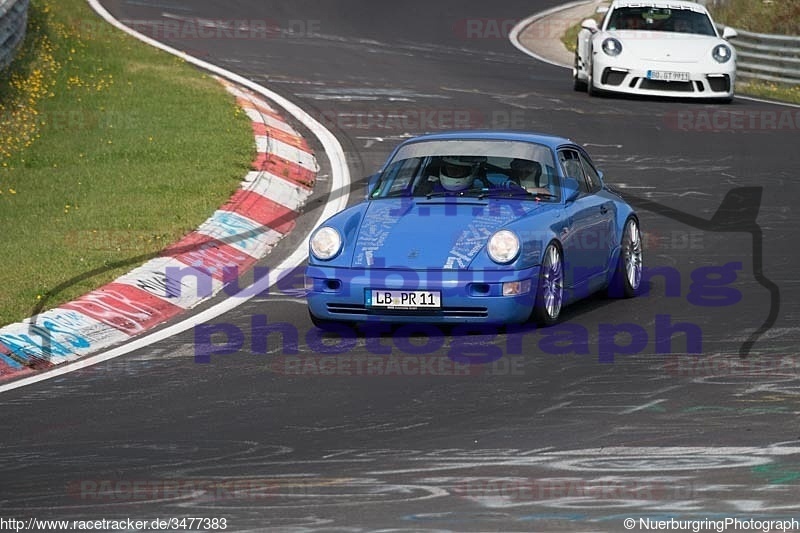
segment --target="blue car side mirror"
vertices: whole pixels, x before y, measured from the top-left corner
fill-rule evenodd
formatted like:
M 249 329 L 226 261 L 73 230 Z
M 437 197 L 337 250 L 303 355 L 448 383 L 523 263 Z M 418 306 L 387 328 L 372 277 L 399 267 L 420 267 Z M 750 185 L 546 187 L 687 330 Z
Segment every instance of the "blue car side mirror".
M 580 194 L 579 182 L 576 178 L 572 177 L 565 177 L 562 182 L 562 190 L 567 204 L 576 200 Z

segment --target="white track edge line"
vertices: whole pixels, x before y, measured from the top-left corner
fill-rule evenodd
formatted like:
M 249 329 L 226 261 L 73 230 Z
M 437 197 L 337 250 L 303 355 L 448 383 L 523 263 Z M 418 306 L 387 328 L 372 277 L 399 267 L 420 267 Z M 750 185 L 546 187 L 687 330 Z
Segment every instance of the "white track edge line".
M 525 28 L 531 24 L 541 19 L 556 13 L 578 6 L 596 2 L 593 0 L 579 0 L 550 8 L 532 15 L 522 20 L 514 26 L 510 32 L 508 37 L 513 46 L 525 54 L 530 56 L 542 62 L 558 67 L 572 69 L 571 65 L 565 64 L 545 58 L 525 47 L 519 40 L 519 36 Z
M 248 88 L 274 102 L 298 120 L 315 135 L 322 145 L 331 164 L 331 192 L 341 191 L 341 195 L 334 195 L 324 208 L 316 222 L 315 226 L 347 205 L 350 193 L 350 175 L 344 152 L 337 138 L 327 129 L 301 108 L 280 95 L 241 76 L 196 58 L 128 28 L 116 19 L 96 0 L 87 0 L 90 6 L 107 22 L 141 41 L 179 57 L 192 64 Z M 308 234 L 294 251 L 266 276 L 239 292 L 247 296 L 234 295 L 208 309 L 159 331 L 136 338 L 125 344 L 97 354 L 83 357 L 73 362 L 60 365 L 56 368 L 0 385 L 0 393 L 19 388 L 85 368 L 120 356 L 183 332 L 196 325 L 217 317 L 241 305 L 274 284 L 303 262 L 307 258 Z

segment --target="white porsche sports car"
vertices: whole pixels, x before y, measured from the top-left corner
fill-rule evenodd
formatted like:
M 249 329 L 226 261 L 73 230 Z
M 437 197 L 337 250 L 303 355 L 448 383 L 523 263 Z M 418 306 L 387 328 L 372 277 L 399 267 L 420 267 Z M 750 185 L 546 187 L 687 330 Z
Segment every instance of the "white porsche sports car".
M 642 95 L 700 98 L 710 98 L 729 101 L 733 98 L 736 66 L 736 51 L 726 40 L 737 36 L 735 29 L 726 27 L 720 36 L 708 11 L 700 4 L 683 0 L 653 1 L 615 0 L 608 9 L 600 25 L 593 19 L 587 19 L 582 22 L 578 37 L 573 73 L 575 90 L 588 90 L 590 95 L 608 91 Z

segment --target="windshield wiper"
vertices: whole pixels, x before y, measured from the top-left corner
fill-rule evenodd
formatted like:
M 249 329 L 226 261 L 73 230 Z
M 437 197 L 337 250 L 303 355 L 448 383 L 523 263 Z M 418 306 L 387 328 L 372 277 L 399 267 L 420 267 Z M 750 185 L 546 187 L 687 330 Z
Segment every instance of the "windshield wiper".
M 482 191 L 479 197 L 480 199 L 490 196 L 516 197 L 523 196 L 532 196 L 538 198 L 556 198 L 556 195 L 544 192 L 531 192 L 521 188 L 512 188 L 510 189 L 490 189 Z
M 463 191 L 432 191 L 425 195 L 426 199 L 430 199 L 434 197 L 452 196 L 456 196 L 463 195 Z

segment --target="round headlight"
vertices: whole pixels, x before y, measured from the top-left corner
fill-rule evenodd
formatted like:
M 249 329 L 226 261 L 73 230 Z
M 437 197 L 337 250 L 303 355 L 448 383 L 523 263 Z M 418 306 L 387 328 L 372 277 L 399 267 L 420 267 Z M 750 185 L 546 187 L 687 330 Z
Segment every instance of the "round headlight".
M 726 63 L 731 59 L 732 55 L 731 49 L 727 45 L 723 44 L 719 44 L 713 48 L 712 52 L 712 56 L 717 62 L 722 63 Z
M 610 56 L 618 56 L 622 51 L 622 45 L 620 41 L 615 38 L 611 37 L 604 40 L 602 44 L 602 48 L 605 53 Z
M 310 240 L 310 250 L 314 257 L 321 260 L 328 260 L 336 256 L 341 249 L 342 244 L 342 240 L 338 231 L 331 227 L 326 226 L 317 230 L 312 236 Z
M 518 255 L 520 248 L 520 242 L 518 237 L 514 232 L 507 230 L 501 230 L 494 233 L 488 241 L 487 250 L 490 258 L 497 263 L 504 264 L 513 261 Z

